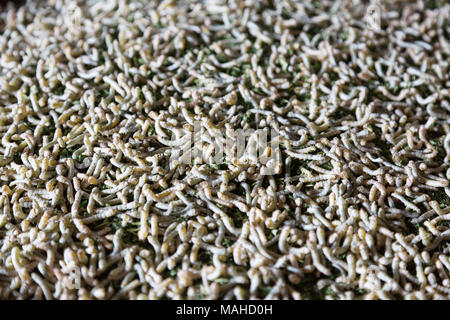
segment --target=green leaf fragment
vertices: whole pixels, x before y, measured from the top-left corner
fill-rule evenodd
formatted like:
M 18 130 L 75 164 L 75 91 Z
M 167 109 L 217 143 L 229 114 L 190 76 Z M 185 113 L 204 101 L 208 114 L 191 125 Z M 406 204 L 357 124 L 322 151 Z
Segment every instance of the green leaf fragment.
M 229 279 L 223 278 L 219 278 L 215 280 L 215 282 L 221 284 L 219 285 L 223 285 L 229 282 Z

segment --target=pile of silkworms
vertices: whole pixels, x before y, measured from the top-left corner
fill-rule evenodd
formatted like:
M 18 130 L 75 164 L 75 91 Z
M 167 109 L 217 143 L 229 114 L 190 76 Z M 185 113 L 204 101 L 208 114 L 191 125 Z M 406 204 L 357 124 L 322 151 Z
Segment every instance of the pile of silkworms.
M 143 1 L 46 0 L 3 6 L 0 16 L 0 299 L 450 299 L 450 23 L 450 4 L 446 1 L 324 1 L 264 0 Z M 178 139 L 193 131 L 194 121 L 201 123 L 201 132 L 246 129 L 275 130 L 280 140 L 280 162 L 273 175 L 264 174 L 262 164 L 241 162 L 225 155 L 221 163 L 171 161 L 171 155 Z M 379 28 L 367 22 L 368 8 L 375 5 L 380 11 Z M 202 148 L 209 148 L 212 142 L 204 139 Z

